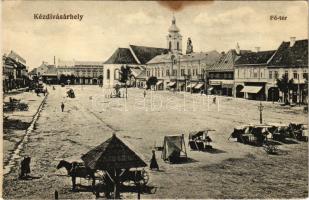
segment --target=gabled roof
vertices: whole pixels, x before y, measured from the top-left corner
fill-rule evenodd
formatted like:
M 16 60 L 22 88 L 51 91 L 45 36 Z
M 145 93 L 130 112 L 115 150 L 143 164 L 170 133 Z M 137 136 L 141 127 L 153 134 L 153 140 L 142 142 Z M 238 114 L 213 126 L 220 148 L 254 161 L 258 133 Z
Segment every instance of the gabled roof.
M 145 64 L 150 60 L 156 56 L 159 55 L 168 53 L 168 49 L 162 48 L 149 47 L 143 46 L 129 45 L 133 52 L 136 57 L 140 63 L 141 64 Z
M 130 49 L 126 48 L 118 48 L 107 61 L 104 62 L 104 64 L 138 64 L 131 52 Z
M 113 136 L 101 144 L 91 150 L 81 157 L 81 158 L 85 163 L 86 166 L 92 169 L 99 169 L 103 170 L 114 169 L 127 169 L 132 168 L 143 167 L 147 166 L 145 162 L 134 152 L 126 145 L 114 134 Z
M 8 57 L 12 58 L 13 59 L 18 62 L 20 62 L 24 64 L 26 64 L 26 60 L 19 55 L 15 52 L 14 51 L 10 51 L 10 54 L 9 52 Z
M 282 42 L 277 51 L 271 60 L 269 64 L 271 66 L 293 67 L 306 66 L 308 66 L 308 40 L 297 40 L 294 45 L 290 48 L 290 42 Z
M 4 61 L 5 65 L 11 65 L 9 66 L 17 67 L 17 65 L 15 61 L 16 60 L 11 59 L 13 58 L 8 57 L 4 57 Z
M 276 51 L 272 51 L 274 50 L 270 51 L 266 51 L 254 52 L 246 53 L 240 56 L 240 58 L 236 60 L 235 65 L 252 65 L 267 64 L 269 60 L 273 55 Z
M 209 67 L 208 71 L 225 71 L 234 70 L 234 66 L 235 60 L 239 58 L 240 56 L 237 55 L 236 50 L 232 49 L 225 54 L 221 54 L 220 58 L 219 59 L 213 66 Z

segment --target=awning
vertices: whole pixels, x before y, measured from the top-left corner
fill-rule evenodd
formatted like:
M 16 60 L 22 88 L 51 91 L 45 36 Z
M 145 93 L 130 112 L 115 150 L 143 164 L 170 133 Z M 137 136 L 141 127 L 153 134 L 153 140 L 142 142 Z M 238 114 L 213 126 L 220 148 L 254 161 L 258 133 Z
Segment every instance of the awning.
M 155 84 L 158 85 L 159 85 L 163 83 L 162 79 L 161 81 L 159 81 Z
M 188 88 L 192 88 L 196 85 L 198 84 L 196 83 L 191 83 L 186 87 Z
M 262 88 L 262 86 L 244 86 L 244 87 L 241 91 L 241 92 L 248 93 L 258 93 Z
M 171 87 L 175 85 L 177 83 L 175 82 L 170 82 L 167 86 Z
M 201 89 L 199 88 L 203 87 L 204 84 L 202 83 L 197 84 L 194 88 L 197 89 Z

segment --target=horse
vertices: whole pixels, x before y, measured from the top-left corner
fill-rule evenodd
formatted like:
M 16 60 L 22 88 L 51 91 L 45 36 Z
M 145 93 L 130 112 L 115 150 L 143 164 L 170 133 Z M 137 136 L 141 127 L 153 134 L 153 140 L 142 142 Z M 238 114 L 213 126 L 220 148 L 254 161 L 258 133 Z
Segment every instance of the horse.
M 63 167 L 67 170 L 68 175 L 72 177 L 72 190 L 75 190 L 76 184 L 76 177 L 85 178 L 91 178 L 92 180 L 92 189 L 94 189 L 95 185 L 95 170 L 92 170 L 84 165 L 83 163 L 73 162 L 71 163 L 67 161 L 63 160 L 61 160 L 57 166 L 57 169 L 59 169 Z

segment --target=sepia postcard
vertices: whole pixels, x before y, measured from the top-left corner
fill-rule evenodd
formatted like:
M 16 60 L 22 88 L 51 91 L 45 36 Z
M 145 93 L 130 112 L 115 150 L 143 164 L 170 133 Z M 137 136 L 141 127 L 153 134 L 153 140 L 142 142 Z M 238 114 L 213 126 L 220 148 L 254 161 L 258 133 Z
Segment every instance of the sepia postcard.
M 231 199 L 308 199 L 308 1 L 93 1 L 40 1 L 2 0 L 1 5 L 2 96 L 1 141 L 1 194 L 3 199 Z

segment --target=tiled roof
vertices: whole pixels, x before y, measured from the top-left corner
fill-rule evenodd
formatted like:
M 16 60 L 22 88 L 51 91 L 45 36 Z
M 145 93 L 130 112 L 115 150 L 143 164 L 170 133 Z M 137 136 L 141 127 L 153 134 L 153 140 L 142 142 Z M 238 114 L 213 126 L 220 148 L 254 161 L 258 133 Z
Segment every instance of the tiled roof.
M 98 169 L 102 170 L 115 169 L 126 169 L 142 167 L 146 167 L 148 165 L 133 151 L 122 141 L 114 134 L 112 137 L 101 144 L 95 147 L 81 157 L 81 158 L 85 163 L 85 165 L 91 169 Z
M 294 45 L 290 48 L 290 42 L 282 42 L 269 64 L 271 66 L 293 67 L 306 66 L 308 66 L 308 40 L 297 40 Z
M 145 64 L 153 58 L 158 55 L 164 54 L 168 53 L 168 49 L 162 48 L 148 47 L 142 46 L 130 45 L 130 47 L 141 64 Z
M 220 54 L 216 51 L 208 51 L 210 52 L 205 52 L 193 53 L 184 55 L 180 55 L 180 61 L 183 62 L 200 60 L 202 61 L 206 61 L 206 64 L 212 65 L 218 61 Z M 166 63 L 172 62 L 171 59 L 171 55 L 173 54 L 166 54 L 162 55 L 159 55 L 155 57 L 146 64 Z
M 131 52 L 128 48 L 118 48 L 108 60 L 103 63 L 105 64 L 138 64 Z
M 221 54 L 221 55 L 218 61 L 212 66 L 207 69 L 210 71 L 224 71 L 233 70 L 234 68 L 234 64 L 235 60 L 239 58 L 236 53 L 236 50 L 232 49 L 225 54 Z
M 258 52 L 254 52 L 246 53 L 240 56 L 240 58 L 236 60 L 235 65 L 244 65 L 261 64 L 267 64 L 268 60 L 272 57 L 275 52 L 276 51 L 262 51 Z

